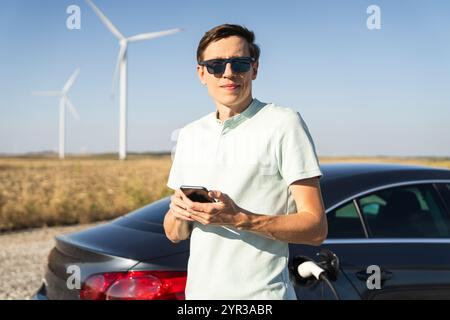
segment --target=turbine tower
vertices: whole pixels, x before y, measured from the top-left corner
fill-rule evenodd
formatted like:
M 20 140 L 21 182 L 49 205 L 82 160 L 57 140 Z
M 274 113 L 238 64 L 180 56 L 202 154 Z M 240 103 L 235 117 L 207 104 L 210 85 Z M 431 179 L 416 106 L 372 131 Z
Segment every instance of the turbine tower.
M 72 114 L 76 119 L 79 119 L 79 116 L 74 106 L 70 100 L 67 95 L 69 91 L 73 85 L 75 81 L 78 76 L 80 70 L 81 69 L 77 68 L 65 84 L 62 89 L 62 91 L 34 91 L 33 94 L 43 96 L 52 96 L 59 97 L 59 158 L 64 160 L 65 154 L 65 112 L 66 106 Z
M 119 159 L 122 160 L 126 159 L 127 141 L 127 51 L 128 43 L 133 42 L 148 40 L 180 32 L 183 30 L 179 28 L 162 31 L 138 34 L 130 37 L 125 37 L 99 9 L 91 0 L 86 0 L 86 1 L 103 23 L 119 41 L 119 52 L 113 78 L 113 92 L 116 81 L 117 74 L 119 74 L 119 106 L 120 110 L 119 125 Z

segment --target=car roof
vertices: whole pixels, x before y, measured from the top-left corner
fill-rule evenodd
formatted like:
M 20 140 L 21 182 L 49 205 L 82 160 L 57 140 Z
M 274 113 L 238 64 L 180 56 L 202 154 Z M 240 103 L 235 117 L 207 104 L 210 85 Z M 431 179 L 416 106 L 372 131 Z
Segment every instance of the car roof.
M 408 183 L 432 180 L 432 181 L 445 180 L 450 181 L 450 170 L 445 168 L 416 165 L 410 165 L 390 163 L 360 163 L 348 162 L 346 163 L 329 163 L 321 164 L 321 170 L 324 176 L 320 179 L 321 189 L 325 207 L 328 209 L 345 200 L 365 191 L 393 184 Z

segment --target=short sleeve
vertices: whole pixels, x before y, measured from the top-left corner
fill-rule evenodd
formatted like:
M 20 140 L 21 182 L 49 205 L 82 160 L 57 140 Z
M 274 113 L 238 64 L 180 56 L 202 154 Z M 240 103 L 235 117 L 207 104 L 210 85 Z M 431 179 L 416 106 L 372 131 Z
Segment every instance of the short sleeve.
M 306 124 L 298 112 L 292 110 L 288 117 L 283 121 L 280 132 L 277 154 L 278 167 L 281 174 L 288 186 L 298 180 L 314 177 L 322 178 L 322 174 L 315 148 L 314 143 Z
M 168 187 L 174 190 L 179 189 L 182 184 L 183 186 L 183 180 L 182 159 L 181 161 L 184 141 L 183 136 L 183 129 L 181 129 L 178 135 L 177 141 L 175 149 L 175 153 L 173 157 L 172 165 L 171 167 L 167 184 Z

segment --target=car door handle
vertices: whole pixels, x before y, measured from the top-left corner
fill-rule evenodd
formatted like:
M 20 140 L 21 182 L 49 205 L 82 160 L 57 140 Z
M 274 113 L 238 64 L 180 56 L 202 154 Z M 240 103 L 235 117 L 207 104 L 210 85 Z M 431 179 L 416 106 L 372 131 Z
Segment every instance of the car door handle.
M 367 271 L 366 270 L 362 270 L 358 272 L 357 271 L 356 276 L 357 278 L 362 281 L 367 281 L 368 278 L 374 274 L 372 273 L 367 273 Z M 383 282 L 392 278 L 393 274 L 393 273 L 387 270 L 383 269 L 381 269 L 380 279 L 382 283 Z

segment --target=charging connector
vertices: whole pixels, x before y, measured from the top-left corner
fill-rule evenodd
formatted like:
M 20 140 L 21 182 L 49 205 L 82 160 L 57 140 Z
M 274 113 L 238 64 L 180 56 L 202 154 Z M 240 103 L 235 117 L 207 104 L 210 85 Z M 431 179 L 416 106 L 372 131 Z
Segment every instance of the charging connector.
M 336 255 L 327 249 L 323 249 L 318 255 L 321 261 L 317 263 L 310 258 L 305 256 L 298 256 L 293 259 L 293 263 L 290 267 L 291 271 L 295 274 L 296 283 L 300 285 L 309 286 L 320 281 L 325 282 L 328 286 L 337 300 L 341 300 L 336 290 L 330 280 L 336 281 L 339 270 L 339 260 Z
M 300 264 L 297 269 L 298 274 L 303 278 L 308 278 L 312 276 L 313 276 L 318 280 L 320 280 L 320 275 L 326 271 L 320 267 L 315 263 L 312 261 L 307 261 Z

